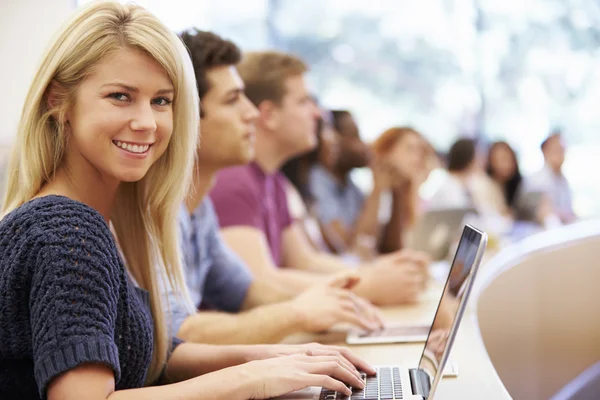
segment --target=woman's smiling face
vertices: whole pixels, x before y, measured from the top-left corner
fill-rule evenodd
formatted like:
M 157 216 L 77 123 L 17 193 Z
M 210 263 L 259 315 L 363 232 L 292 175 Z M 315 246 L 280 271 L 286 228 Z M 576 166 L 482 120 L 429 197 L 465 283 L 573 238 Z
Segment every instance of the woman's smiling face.
M 173 108 L 174 88 L 167 74 L 159 63 L 144 52 L 134 49 L 121 49 L 107 56 L 94 66 L 92 74 L 85 79 L 77 89 L 73 105 L 67 114 L 69 129 L 67 156 L 72 168 L 85 168 L 90 166 L 99 172 L 103 179 L 132 182 L 142 179 L 153 164 L 166 151 L 173 129 Z

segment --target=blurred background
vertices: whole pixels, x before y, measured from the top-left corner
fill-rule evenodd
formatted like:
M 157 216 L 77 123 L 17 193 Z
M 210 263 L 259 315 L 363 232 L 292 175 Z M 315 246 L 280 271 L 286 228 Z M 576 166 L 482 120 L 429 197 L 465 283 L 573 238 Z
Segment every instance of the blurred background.
M 522 172 L 527 176 L 544 165 L 539 143 L 554 129 L 560 129 L 568 147 L 564 172 L 573 189 L 575 211 L 581 217 L 600 216 L 600 137 L 600 120 L 593 102 L 600 96 L 600 2 L 593 0 L 301 0 L 137 0 L 176 31 L 194 27 L 215 32 L 234 41 L 245 50 L 275 48 L 291 52 L 301 57 L 311 65 L 311 85 L 323 105 L 329 108 L 349 109 L 357 119 L 364 139 L 369 142 L 391 125 L 411 125 L 423 133 L 439 152 L 444 153 L 455 139 L 461 136 L 508 141 L 517 151 Z M 0 43 L 2 83 L 9 90 L 0 100 L 0 146 L 10 142 L 32 74 L 50 36 L 75 7 L 87 0 L 1 0 Z M 371 175 L 366 171 L 355 171 L 358 185 L 368 190 Z M 423 192 L 433 191 L 440 174 L 433 173 Z

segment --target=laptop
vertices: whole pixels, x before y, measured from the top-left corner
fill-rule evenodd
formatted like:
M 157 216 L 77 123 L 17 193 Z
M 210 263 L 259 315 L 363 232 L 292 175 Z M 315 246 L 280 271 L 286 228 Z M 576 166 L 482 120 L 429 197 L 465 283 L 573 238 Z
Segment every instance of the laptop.
M 413 343 L 426 341 L 431 327 L 432 326 L 428 323 L 417 325 L 389 325 L 380 330 L 368 332 L 356 330 L 349 331 L 345 342 L 352 345 L 367 344 Z M 457 248 L 454 260 L 449 270 L 446 284 L 450 293 L 456 298 L 460 298 L 465 288 L 465 284 L 467 280 L 471 275 L 475 264 L 477 253 L 477 249 L 476 245 L 465 238 L 465 230 Z
M 445 259 L 449 252 L 451 245 L 459 234 L 467 216 L 472 215 L 476 215 L 477 211 L 473 208 L 449 208 L 447 209 L 431 210 L 424 214 L 417 222 L 413 233 L 408 242 L 409 248 L 427 253 L 434 260 L 441 260 Z
M 515 216 L 518 221 L 524 221 L 537 222 L 537 213 L 539 208 L 543 201 L 546 196 L 545 192 L 535 191 L 521 191 L 517 196 L 517 200 L 515 206 Z
M 463 315 L 472 286 L 487 243 L 487 235 L 473 227 L 466 225 L 463 231 L 453 266 L 458 265 L 461 260 L 457 260 L 459 254 L 463 256 L 465 261 L 464 267 L 469 269 L 469 273 L 458 291 L 453 290 L 449 279 L 446 284 L 420 359 L 418 366 L 411 368 L 399 365 L 376 366 L 377 376 L 363 376 L 367 386 L 363 389 L 354 389 L 352 396 L 346 396 L 324 388 L 310 388 L 303 391 L 280 397 L 280 399 L 305 399 L 332 400 L 341 399 L 348 400 L 353 399 L 388 400 L 411 399 L 428 400 L 432 399 L 442 377 L 444 369 Z M 442 303 L 445 309 L 453 310 L 448 314 L 441 315 L 440 310 Z

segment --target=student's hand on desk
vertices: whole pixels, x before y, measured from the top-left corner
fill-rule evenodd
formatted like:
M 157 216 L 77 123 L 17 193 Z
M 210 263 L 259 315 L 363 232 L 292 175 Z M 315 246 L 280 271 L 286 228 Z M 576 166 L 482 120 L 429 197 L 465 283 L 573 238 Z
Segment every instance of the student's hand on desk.
M 312 354 L 312 350 L 305 350 L 303 353 L 257 361 L 253 361 L 234 368 L 238 370 L 241 377 L 247 383 L 248 393 L 252 399 L 266 399 L 306 388 L 312 386 L 322 386 L 326 388 L 350 395 L 350 391 L 345 384 L 364 389 L 364 384 L 356 367 L 341 355 L 324 355 Z M 371 367 L 367 366 L 370 373 L 374 373 Z
M 430 279 L 429 268 L 431 261 L 430 257 L 425 253 L 409 249 L 404 249 L 392 253 L 380 256 L 367 266 L 382 265 L 389 265 L 404 266 L 411 263 L 415 265 L 420 270 L 423 275 L 423 291 L 426 287 L 427 283 Z
M 377 257 L 371 264 L 384 263 L 398 264 L 400 265 L 409 262 L 411 262 L 420 267 L 425 269 L 430 265 L 431 261 L 430 257 L 425 253 L 418 251 L 410 249 L 403 249 L 398 251 L 397 251 Z
M 366 289 L 370 294 L 370 300 L 379 305 L 392 305 L 414 303 L 418 301 L 420 295 L 423 291 L 425 286 L 426 276 L 422 267 L 418 266 L 412 261 L 400 263 L 380 262 L 383 260 L 378 260 L 369 267 L 361 270 L 361 277 L 365 281 Z
M 378 309 L 367 301 L 348 290 L 356 285 L 360 279 L 356 274 L 345 272 L 334 276 L 326 283 L 315 285 L 303 292 L 290 303 L 301 322 L 303 330 L 310 332 L 320 332 L 326 330 L 339 323 L 349 323 L 357 327 L 371 331 L 382 328 L 384 325 L 382 317 Z

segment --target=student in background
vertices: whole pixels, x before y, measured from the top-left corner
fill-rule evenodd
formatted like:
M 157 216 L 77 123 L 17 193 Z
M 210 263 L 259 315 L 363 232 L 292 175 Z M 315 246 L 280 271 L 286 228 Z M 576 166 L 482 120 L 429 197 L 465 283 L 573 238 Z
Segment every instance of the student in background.
M 376 256 L 379 252 L 380 239 L 378 217 L 382 194 L 390 190 L 394 177 L 392 166 L 380 160 L 372 160 L 371 150 L 360 138 L 358 127 L 353 117 L 348 111 L 342 110 L 333 111 L 335 129 L 339 136 L 340 148 L 339 160 L 335 165 L 329 166 L 317 163 L 311 170 L 309 180 L 310 190 L 314 198 L 315 207 L 320 223 L 326 231 L 332 232 L 338 240 L 334 241 L 342 244 L 342 248 L 336 251 L 352 252 L 367 260 Z M 351 179 L 350 174 L 354 169 L 364 167 L 370 164 L 373 172 L 373 188 L 367 197 Z
M 442 185 L 432 197 L 428 204 L 428 209 L 466 208 L 476 207 L 476 202 L 473 195 L 472 185 L 479 169 L 477 157 L 477 150 L 475 141 L 471 139 L 460 139 L 451 146 L 447 156 L 447 165 L 448 175 Z
M 341 254 L 345 253 L 345 243 L 335 232 L 320 224 L 316 211 L 315 199 L 310 190 L 310 174 L 313 167 L 318 164 L 331 168 L 335 166 L 339 160 L 340 151 L 338 134 L 333 129 L 331 111 L 321 110 L 321 116 L 318 120 L 316 132 L 317 147 L 305 154 L 300 155 L 286 162 L 282 169 L 290 183 L 287 188 L 288 201 L 290 212 L 295 221 L 299 222 L 308 240 L 316 250 Z
M 256 124 L 256 160 L 247 166 L 228 168 L 218 174 L 216 183 L 210 194 L 220 222 L 222 236 L 247 264 L 257 277 L 269 276 L 290 290 L 301 291 L 332 274 L 349 269 L 339 258 L 314 250 L 306 240 L 300 228 L 292 221 L 288 207 L 286 191 L 287 180 L 279 170 L 288 159 L 313 149 L 316 144 L 315 130 L 319 112 L 308 91 L 304 79 L 307 68 L 302 61 L 290 55 L 273 51 L 246 53 L 237 68 L 246 86 L 246 94 L 258 109 L 260 114 Z M 408 253 L 398 253 L 375 260 L 368 268 L 360 268 L 356 271 L 361 280 L 353 289 L 355 293 L 377 304 L 396 304 L 416 301 L 424 286 L 426 264 L 423 260 Z
M 488 151 L 486 172 L 495 185 L 490 189 L 490 194 L 491 202 L 495 202 L 499 210 L 515 210 L 517 199 L 517 194 L 522 182 L 522 177 L 515 152 L 507 142 L 501 141 L 492 144 Z
M 394 127 L 383 132 L 375 141 L 372 146 L 374 158 L 382 164 L 388 164 L 392 170 L 390 186 L 387 192 L 382 195 L 379 210 L 378 226 L 372 228 L 374 233 L 382 232 L 378 234 L 379 241 L 379 252 L 384 253 L 392 252 L 404 247 L 404 237 L 416 220 L 420 200 L 418 192 L 422 170 L 426 167 L 422 164 L 427 161 L 425 144 L 421 134 L 409 127 Z
M 344 383 L 364 387 L 354 366 L 375 372 L 345 349 L 319 346 L 239 346 L 221 347 L 182 343 L 169 337 L 163 314 L 159 278 L 163 273 L 185 301 L 187 292 L 182 274 L 177 233 L 177 213 L 190 180 L 198 136 L 199 103 L 190 61 L 182 44 L 172 32 L 141 7 L 101 1 L 80 9 L 61 30 L 44 56 L 26 98 L 9 167 L 9 180 L 0 225 L 0 399 L 96 399 L 184 399 L 209 393 L 216 398 L 269 398 L 311 385 L 321 385 L 350 394 Z
M 244 94 L 244 86 L 234 66 L 241 60 L 241 51 L 235 44 L 210 32 L 190 31 L 180 35 L 191 56 L 201 101 L 201 118 L 202 144 L 199 148 L 193 178 L 194 184 L 181 208 L 180 215 L 184 254 L 186 280 L 194 305 L 205 304 L 212 309 L 191 314 L 179 305 L 176 294 L 172 291 L 168 293 L 172 330 L 182 339 L 200 343 L 235 344 L 274 343 L 293 333 L 301 331 L 319 332 L 328 329 L 336 323 L 351 323 L 368 330 L 381 327 L 375 308 L 344 288 L 351 286 L 354 281 L 351 275 L 337 276 L 330 282 L 316 285 L 294 298 L 293 294 L 266 278 L 254 278 L 243 261 L 223 242 L 212 203 L 207 196 L 218 171 L 229 166 L 248 164 L 254 158 L 254 124 L 258 114 L 257 110 Z
M 553 212 L 559 218 L 562 223 L 568 223 L 573 222 L 576 218 L 573 208 L 572 201 L 572 193 L 569 184 L 562 171 L 562 169 L 565 158 L 566 147 L 562 136 L 560 132 L 554 132 L 541 144 L 541 148 L 544 158 L 544 167 L 539 171 L 526 179 L 524 190 L 526 192 L 541 192 L 547 195 Z

